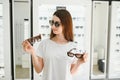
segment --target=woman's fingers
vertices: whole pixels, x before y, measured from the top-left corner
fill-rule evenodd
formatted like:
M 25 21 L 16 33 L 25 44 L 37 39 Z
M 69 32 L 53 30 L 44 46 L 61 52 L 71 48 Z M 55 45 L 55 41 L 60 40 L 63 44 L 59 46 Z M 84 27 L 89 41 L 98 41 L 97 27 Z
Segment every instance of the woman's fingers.
M 27 49 L 29 45 L 30 47 L 30 43 L 26 40 L 22 42 L 23 48 L 26 52 Z
M 88 53 L 86 53 L 83 55 L 83 59 L 85 63 L 87 61 Z

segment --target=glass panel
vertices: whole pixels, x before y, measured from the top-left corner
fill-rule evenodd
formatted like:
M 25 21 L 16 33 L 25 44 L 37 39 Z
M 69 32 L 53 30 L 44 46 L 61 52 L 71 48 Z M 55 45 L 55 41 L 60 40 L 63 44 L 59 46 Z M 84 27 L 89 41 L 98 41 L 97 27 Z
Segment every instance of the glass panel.
M 30 19 L 30 6 L 29 1 L 14 1 L 14 8 L 13 6 L 14 10 L 13 8 L 14 19 L 13 24 L 14 22 L 13 37 L 14 39 L 13 40 L 14 44 L 13 42 L 14 46 L 14 61 L 15 65 L 14 63 L 15 80 L 19 79 L 22 80 L 26 79 L 30 80 L 31 76 L 31 62 L 30 55 L 24 52 L 22 46 L 22 42 L 26 39 L 30 37 L 30 23 L 29 25 Z
M 105 78 L 106 76 L 106 63 L 107 47 L 107 36 L 108 20 L 108 9 L 109 7 L 108 2 L 96 1 L 97 2 L 93 2 L 93 28 L 92 32 L 93 30 L 92 34 L 93 38 L 92 36 L 92 63 L 91 67 L 92 65 L 91 69 L 92 67 L 91 72 L 92 72 L 91 75 L 92 79 Z
M 4 68 L 4 43 L 3 39 L 4 39 L 3 33 L 4 29 L 3 28 L 3 5 L 1 1 L 1 0 L 0 1 L 0 80 L 5 77 Z

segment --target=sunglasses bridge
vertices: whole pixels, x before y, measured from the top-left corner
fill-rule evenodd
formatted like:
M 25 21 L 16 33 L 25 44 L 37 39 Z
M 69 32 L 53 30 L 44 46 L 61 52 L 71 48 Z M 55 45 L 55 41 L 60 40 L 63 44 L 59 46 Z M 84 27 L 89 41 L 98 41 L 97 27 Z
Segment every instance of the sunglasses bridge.
M 51 26 L 55 25 L 55 27 L 59 27 L 61 23 L 57 21 L 51 20 L 49 20 L 49 22 Z

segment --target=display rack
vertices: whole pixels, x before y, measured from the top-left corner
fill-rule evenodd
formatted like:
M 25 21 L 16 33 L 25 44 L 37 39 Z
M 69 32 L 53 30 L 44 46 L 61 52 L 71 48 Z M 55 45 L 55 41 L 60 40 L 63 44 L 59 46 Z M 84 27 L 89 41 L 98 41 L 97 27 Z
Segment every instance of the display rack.
M 109 45 L 110 43 L 109 54 L 109 74 L 108 72 L 109 76 L 109 79 L 120 78 L 120 67 L 119 69 L 120 65 L 120 2 L 118 1 L 112 1 L 111 10 L 111 20 L 110 35 L 110 40 Z
M 4 76 L 5 78 L 4 67 L 4 53 L 3 44 L 4 46 L 3 41 L 4 37 L 3 32 L 4 31 L 3 26 L 3 13 L 2 15 L 3 9 L 2 10 L 3 6 L 4 5 L 0 4 L 0 78 L 1 80 Z

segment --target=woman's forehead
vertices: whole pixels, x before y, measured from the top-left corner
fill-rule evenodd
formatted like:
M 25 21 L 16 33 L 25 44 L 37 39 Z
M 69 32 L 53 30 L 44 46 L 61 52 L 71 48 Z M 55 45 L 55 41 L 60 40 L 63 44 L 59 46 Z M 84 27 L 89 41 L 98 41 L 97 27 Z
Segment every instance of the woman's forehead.
M 59 21 L 60 23 L 60 21 L 59 17 L 58 17 L 54 15 L 52 18 L 52 20 L 57 21 Z

